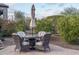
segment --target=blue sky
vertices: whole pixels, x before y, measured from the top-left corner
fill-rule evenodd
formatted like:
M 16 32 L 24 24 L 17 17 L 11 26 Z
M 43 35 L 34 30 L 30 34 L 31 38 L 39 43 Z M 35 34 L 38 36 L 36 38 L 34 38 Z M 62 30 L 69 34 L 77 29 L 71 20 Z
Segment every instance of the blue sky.
M 75 3 L 69 3 L 71 4 L 67 3 L 35 3 L 34 6 L 35 4 L 36 13 L 36 17 L 39 18 L 46 17 L 47 16 L 59 14 L 60 12 L 64 10 L 64 8 L 70 7 L 74 7 L 78 9 L 79 9 L 79 4 Z M 27 16 L 31 17 L 31 7 L 33 3 L 14 3 L 12 4 L 8 4 L 9 6 L 9 12 L 11 13 L 17 10 L 17 11 L 21 11 L 24 12 L 25 16 L 27 17 Z

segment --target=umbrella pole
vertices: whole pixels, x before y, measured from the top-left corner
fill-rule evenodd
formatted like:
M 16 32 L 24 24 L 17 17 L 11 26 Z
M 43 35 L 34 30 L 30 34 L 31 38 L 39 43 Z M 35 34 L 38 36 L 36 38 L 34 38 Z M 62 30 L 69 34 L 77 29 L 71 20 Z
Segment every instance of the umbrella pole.
M 33 27 L 32 29 L 32 37 L 33 35 Z

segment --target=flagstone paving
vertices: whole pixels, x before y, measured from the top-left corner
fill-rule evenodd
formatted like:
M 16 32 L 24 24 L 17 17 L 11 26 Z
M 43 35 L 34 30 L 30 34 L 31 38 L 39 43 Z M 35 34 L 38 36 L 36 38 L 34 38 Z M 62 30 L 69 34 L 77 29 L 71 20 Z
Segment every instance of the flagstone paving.
M 24 52 L 18 53 L 14 51 L 15 45 L 13 45 L 9 46 L 4 49 L 0 50 L 0 55 L 75 55 L 79 54 L 79 50 L 77 50 L 69 49 L 58 46 L 51 44 L 50 43 L 51 51 L 49 52 L 36 51 Z

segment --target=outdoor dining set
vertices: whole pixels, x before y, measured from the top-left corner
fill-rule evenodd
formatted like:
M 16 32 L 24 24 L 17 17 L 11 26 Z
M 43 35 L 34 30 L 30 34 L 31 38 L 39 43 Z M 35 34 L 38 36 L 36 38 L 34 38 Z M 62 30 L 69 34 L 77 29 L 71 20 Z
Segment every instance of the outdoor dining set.
M 15 46 L 15 51 L 20 51 L 18 52 L 24 51 L 37 50 L 35 49 L 42 51 L 50 51 L 49 42 L 51 37 L 51 33 L 47 32 L 41 31 L 36 34 L 32 34 L 34 35 L 30 34 L 20 31 L 21 32 L 14 33 L 12 34 L 16 47 Z
M 14 41 L 16 45 L 16 48 L 15 49 L 16 51 L 29 51 L 29 50 L 36 50 L 36 49 L 39 49 L 38 47 L 41 46 L 40 49 L 41 51 L 43 50 L 43 51 L 50 51 L 49 42 L 50 41 L 51 33 L 50 32 L 40 31 L 39 32 L 35 34 L 33 33 L 33 30 L 36 27 L 36 24 L 35 24 L 35 7 L 33 3 L 32 8 L 31 8 L 31 22 L 30 22 L 30 29 L 31 29 L 31 31 L 28 31 L 27 30 L 25 32 L 19 31 L 19 32 L 15 33 L 12 34 L 13 38 L 14 38 Z M 31 32 L 30 34 L 29 32 Z M 32 31 L 32 32 L 31 32 Z M 43 49 L 42 49 L 43 48 Z

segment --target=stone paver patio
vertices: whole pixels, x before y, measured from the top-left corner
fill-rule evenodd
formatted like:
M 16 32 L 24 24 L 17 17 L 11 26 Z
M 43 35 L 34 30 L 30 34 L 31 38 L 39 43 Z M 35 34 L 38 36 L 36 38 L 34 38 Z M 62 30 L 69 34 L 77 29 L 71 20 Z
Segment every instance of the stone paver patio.
M 58 46 L 50 44 L 51 48 L 51 52 L 46 52 L 46 53 L 41 51 L 40 53 L 40 51 L 36 51 L 24 52 L 18 53 L 14 51 L 14 49 L 15 45 L 13 45 L 9 46 L 4 49 L 0 50 L 0 55 L 75 55 L 79 54 L 79 51 L 78 50 L 74 50 L 65 48 Z

